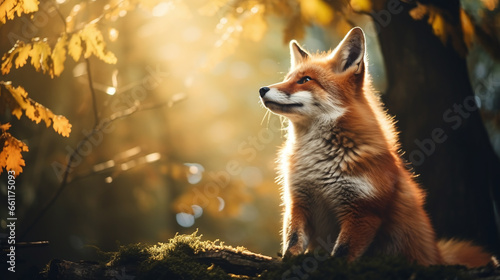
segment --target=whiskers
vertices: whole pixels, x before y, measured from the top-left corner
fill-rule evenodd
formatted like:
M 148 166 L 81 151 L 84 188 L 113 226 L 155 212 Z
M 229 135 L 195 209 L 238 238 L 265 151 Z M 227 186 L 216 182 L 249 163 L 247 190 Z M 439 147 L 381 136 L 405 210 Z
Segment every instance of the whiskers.
M 269 128 L 270 117 L 271 113 L 270 111 L 266 109 L 266 112 L 263 117 L 260 124 L 262 125 L 266 119 L 267 117 L 267 128 Z
M 281 135 L 280 135 L 282 138 L 288 129 L 288 120 L 286 117 L 279 115 L 273 114 L 270 110 L 266 110 L 266 111 L 262 119 L 260 124 L 263 125 L 265 122 L 266 129 L 276 130 L 280 130 Z M 271 126 L 271 118 L 273 117 L 278 117 L 278 121 L 279 125 L 278 127 L 274 122 Z

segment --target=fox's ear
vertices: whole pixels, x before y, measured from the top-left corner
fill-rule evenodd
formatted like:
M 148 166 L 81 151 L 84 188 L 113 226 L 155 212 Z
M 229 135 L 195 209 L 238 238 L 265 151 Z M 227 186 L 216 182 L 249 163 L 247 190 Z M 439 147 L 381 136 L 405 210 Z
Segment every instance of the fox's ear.
M 365 42 L 365 37 L 364 33 L 361 28 L 357 27 L 351 29 L 334 51 L 332 53 L 329 58 L 333 64 L 334 71 L 339 73 L 349 71 L 354 71 L 355 74 L 359 74 L 363 72 L 364 68 Z
M 309 53 L 302 48 L 301 47 L 297 42 L 296 40 L 291 40 L 289 46 L 290 46 L 291 64 L 291 68 L 294 68 L 295 66 L 303 61 L 309 57 Z

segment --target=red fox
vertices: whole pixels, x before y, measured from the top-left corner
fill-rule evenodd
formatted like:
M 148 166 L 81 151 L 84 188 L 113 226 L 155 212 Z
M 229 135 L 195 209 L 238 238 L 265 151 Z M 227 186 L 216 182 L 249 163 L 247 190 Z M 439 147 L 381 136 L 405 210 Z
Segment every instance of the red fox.
M 471 267 L 485 266 L 492 260 L 492 256 L 479 247 L 463 241 L 437 241 L 433 227 L 423 207 L 424 194 L 400 157 L 397 135 L 393 121 L 385 112 L 379 99 L 372 90 L 370 78 L 365 66 L 365 37 L 361 28 L 353 28 L 333 51 L 321 54 L 310 54 L 294 40 L 290 41 L 291 67 L 283 82 L 260 88 L 259 92 L 263 105 L 276 114 L 286 117 L 289 121 L 286 143 L 280 153 L 280 178 L 284 205 L 283 240 L 283 255 L 297 255 L 316 248 L 321 240 L 335 240 L 328 249 L 334 257 L 346 256 L 349 262 L 366 255 L 387 255 L 400 256 L 423 265 L 448 264 L 459 264 Z

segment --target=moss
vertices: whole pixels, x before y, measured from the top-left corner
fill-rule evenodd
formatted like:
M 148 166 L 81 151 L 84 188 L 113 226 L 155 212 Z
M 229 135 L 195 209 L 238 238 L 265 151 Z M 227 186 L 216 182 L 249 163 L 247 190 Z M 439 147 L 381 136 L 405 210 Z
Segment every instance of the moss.
M 348 280 L 392 279 L 470 279 L 464 267 L 456 266 L 434 266 L 426 267 L 410 263 L 400 258 L 390 257 L 363 258 L 353 263 L 349 263 L 343 258 L 329 258 L 325 260 L 318 260 L 312 253 L 285 259 L 279 269 L 264 272 L 259 279 L 291 279 L 295 280 L 302 279 L 350 279 Z
M 139 243 L 137 244 L 131 244 L 124 246 L 120 246 L 118 252 L 112 253 L 107 254 L 110 259 L 107 265 L 109 266 L 120 265 L 124 265 L 145 262 L 149 257 L 147 250 L 148 246 L 144 244 Z
M 142 244 L 133 244 L 125 246 L 120 246 L 119 251 L 111 254 L 110 258 L 106 265 L 113 266 L 125 265 L 134 263 L 138 265 L 138 276 L 136 279 L 199 279 L 230 279 L 231 277 L 219 267 L 209 265 L 197 262 L 193 257 L 196 253 L 209 249 L 224 248 L 224 243 L 217 241 L 202 241 L 201 236 L 195 232 L 190 235 L 177 235 L 166 243 L 159 243 L 155 245 L 149 246 Z
M 193 256 L 197 253 L 210 249 L 230 248 L 236 251 L 242 251 L 246 249 L 242 247 L 233 248 L 225 245 L 219 241 L 202 241 L 201 236 L 195 232 L 190 235 L 177 235 L 165 243 L 159 243 L 155 245 L 134 244 L 120 247 L 118 252 L 111 254 L 106 264 L 108 266 L 115 266 L 131 264 L 138 265 L 138 279 L 229 279 L 234 278 L 257 279 L 347 279 L 351 280 L 366 279 L 471 279 L 470 275 L 464 267 L 456 266 L 434 266 L 426 267 L 415 264 L 409 263 L 399 258 L 390 257 L 364 258 L 349 264 L 345 259 L 331 258 L 324 260 L 318 260 L 312 253 L 285 259 L 274 268 L 256 277 L 240 276 L 226 273 L 219 266 L 201 263 Z

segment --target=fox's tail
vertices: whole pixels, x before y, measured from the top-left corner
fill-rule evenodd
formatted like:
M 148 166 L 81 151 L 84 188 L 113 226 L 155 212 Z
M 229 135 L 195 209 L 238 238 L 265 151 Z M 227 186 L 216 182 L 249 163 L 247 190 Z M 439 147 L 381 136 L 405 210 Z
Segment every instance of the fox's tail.
M 440 251 L 443 258 L 445 264 L 454 265 L 463 265 L 469 268 L 486 266 L 491 263 L 497 266 L 495 257 L 491 254 L 484 251 L 482 247 L 474 245 L 469 241 L 462 241 L 452 239 L 448 240 L 442 240 L 438 241 L 438 247 Z

